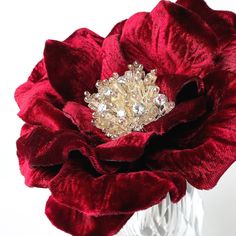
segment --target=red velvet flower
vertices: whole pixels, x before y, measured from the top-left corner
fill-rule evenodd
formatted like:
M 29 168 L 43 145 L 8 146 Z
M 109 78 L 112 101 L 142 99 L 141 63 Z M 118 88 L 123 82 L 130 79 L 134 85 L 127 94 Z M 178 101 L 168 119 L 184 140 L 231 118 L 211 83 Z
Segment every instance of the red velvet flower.
M 28 186 L 49 188 L 52 194 L 46 205 L 46 214 L 55 226 L 73 235 L 85 236 L 92 235 L 106 236 L 116 234 L 135 211 L 158 204 L 169 192 L 174 203 L 184 196 L 187 182 L 200 189 L 209 189 L 215 186 L 220 177 L 235 160 L 236 154 L 236 86 L 236 42 L 236 18 L 234 14 L 226 11 L 212 11 L 202 0 L 179 0 L 176 4 L 163 0 L 149 13 L 137 13 L 127 20 L 117 24 L 105 39 L 87 29 L 79 29 L 63 42 L 47 40 L 43 60 L 38 63 L 27 82 L 17 89 L 15 96 L 20 109 L 19 115 L 25 122 L 17 145 L 20 168 Z M 110 77 L 113 72 L 123 74 L 127 65 L 136 60 L 143 64 L 146 71 L 156 68 L 158 75 L 157 85 L 176 105 L 172 111 L 160 119 L 145 126 L 145 132 L 132 132 L 113 140 L 107 137 L 91 123 L 92 113 L 84 101 L 84 91 L 96 92 L 95 81 Z

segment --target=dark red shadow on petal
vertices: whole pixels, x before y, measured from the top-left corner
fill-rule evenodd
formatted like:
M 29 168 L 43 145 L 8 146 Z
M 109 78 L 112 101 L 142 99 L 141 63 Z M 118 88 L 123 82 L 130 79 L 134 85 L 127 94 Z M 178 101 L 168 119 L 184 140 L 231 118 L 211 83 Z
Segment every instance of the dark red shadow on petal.
M 183 86 L 176 96 L 175 101 L 176 104 L 178 104 L 182 102 L 188 101 L 196 98 L 199 97 L 200 94 L 203 94 L 204 89 L 199 87 L 198 85 L 198 81 L 194 80 L 188 83 L 183 85 Z M 202 80 L 201 82 L 200 80 L 199 82 L 203 84 Z
M 200 95 L 204 92 L 204 85 L 202 79 L 201 79 L 197 77 L 190 77 L 183 75 L 173 75 L 167 74 L 165 75 L 161 75 L 157 77 L 156 84 L 159 88 L 160 86 L 160 93 L 164 94 L 168 97 L 169 101 L 174 101 L 175 103 L 179 103 L 182 101 L 189 100 L 196 97 Z

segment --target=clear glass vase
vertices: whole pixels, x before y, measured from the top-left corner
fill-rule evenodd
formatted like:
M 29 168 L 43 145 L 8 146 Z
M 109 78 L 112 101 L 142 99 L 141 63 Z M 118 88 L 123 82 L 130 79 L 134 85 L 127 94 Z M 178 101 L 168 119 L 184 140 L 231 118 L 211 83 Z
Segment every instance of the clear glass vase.
M 174 204 L 171 201 L 169 195 L 159 204 L 144 210 L 136 212 L 116 235 L 117 236 L 201 236 L 202 226 L 204 213 L 203 208 L 202 200 L 199 194 L 197 189 L 188 184 L 186 195 L 178 203 Z

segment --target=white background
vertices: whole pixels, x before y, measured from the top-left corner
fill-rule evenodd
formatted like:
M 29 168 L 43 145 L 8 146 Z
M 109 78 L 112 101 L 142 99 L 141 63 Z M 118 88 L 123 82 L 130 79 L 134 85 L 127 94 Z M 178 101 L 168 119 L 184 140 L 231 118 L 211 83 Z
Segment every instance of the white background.
M 73 0 L 62 1 L 58 0 L 26 0 L 16 1 L 10 0 L 6 1 L 0 0 L 0 156 L 1 160 L 0 165 L 0 235 L 5 236 L 62 236 L 67 234 L 58 230 L 51 225 L 44 214 L 44 206 L 49 194 L 48 190 L 40 189 L 31 189 L 25 186 L 23 178 L 20 174 L 16 154 L 15 141 L 19 134 L 20 127 L 22 123 L 16 115 L 18 111 L 13 95 L 15 88 L 25 81 L 30 73 L 34 65 L 41 59 L 45 40 L 50 38 L 52 39 L 63 40 L 72 33 L 76 28 L 87 27 L 101 35 L 105 36 L 116 22 L 128 17 L 134 13 L 140 11 L 149 11 L 157 4 L 158 0 L 124 0 L 119 1 L 103 0 L 96 1 L 88 0 L 85 1 Z M 234 164 L 223 177 L 215 189 L 207 192 L 202 192 L 205 207 L 204 236 L 236 236 L 235 218 L 236 208 L 236 186 L 235 182 L 236 176 L 236 167 Z M 234 1 L 212 0 L 207 0 L 208 4 L 215 9 L 226 9 L 236 12 L 236 4 Z

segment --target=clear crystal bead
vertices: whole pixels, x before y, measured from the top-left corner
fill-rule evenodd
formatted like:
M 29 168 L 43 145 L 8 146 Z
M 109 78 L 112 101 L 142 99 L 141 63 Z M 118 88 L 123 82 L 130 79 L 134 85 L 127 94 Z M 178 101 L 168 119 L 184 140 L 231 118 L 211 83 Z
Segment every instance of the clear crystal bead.
M 100 98 L 100 94 L 98 93 L 96 93 L 94 97 L 96 98 L 94 99 L 99 99 Z
M 166 113 L 168 113 L 175 107 L 175 103 L 173 102 L 168 102 L 170 103 L 165 103 L 164 108 Z
M 99 88 L 99 87 L 102 83 L 100 80 L 96 82 L 96 87 Z M 85 92 L 86 92 L 86 91 L 85 90 Z
M 145 109 L 144 105 L 140 103 L 135 103 L 137 104 L 134 104 L 132 109 L 136 117 L 137 116 L 141 116 L 143 113 L 144 115 Z
M 127 79 L 131 79 L 133 74 L 132 75 L 132 71 L 127 71 L 126 73 L 125 71 L 125 76 Z
M 98 106 L 98 112 L 103 113 L 101 112 L 105 112 L 107 109 L 107 105 L 103 103 L 100 103 Z
M 158 106 L 162 106 L 166 103 L 168 102 L 168 98 L 163 94 L 158 94 L 156 98 L 154 100 L 156 105 Z
M 125 84 L 126 82 L 126 78 L 124 76 L 120 76 L 117 80 L 117 82 L 121 84 Z
M 124 118 L 126 115 L 126 113 L 124 109 L 119 109 L 117 112 L 117 117 L 120 118 Z
M 137 125 L 139 126 L 136 126 L 132 129 L 135 131 L 140 131 L 144 128 L 143 127 L 142 125 Z
M 112 90 L 110 88 L 106 87 L 103 92 L 104 95 L 106 96 L 110 96 L 112 94 Z

